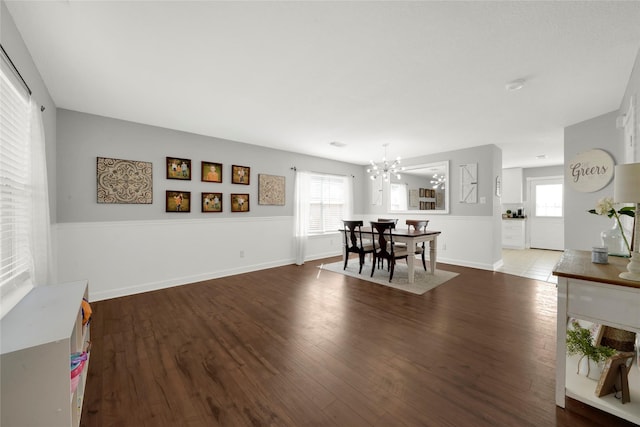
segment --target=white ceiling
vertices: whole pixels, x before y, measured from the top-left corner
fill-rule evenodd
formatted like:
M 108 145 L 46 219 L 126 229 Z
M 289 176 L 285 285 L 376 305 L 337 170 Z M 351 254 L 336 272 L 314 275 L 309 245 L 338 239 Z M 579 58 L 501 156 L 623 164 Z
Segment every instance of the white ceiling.
M 339 2 L 89 1 L 70 0 L 64 1 L 6 1 L 9 9 L 57 107 L 360 164 L 381 159 L 387 142 L 389 157 L 410 157 L 492 143 L 503 149 L 503 167 L 552 165 L 563 163 L 563 127 L 619 109 L 640 43 L 640 2 L 560 2 L 458 2 L 412 1 Z M 520 78 L 528 80 L 524 89 L 507 93 L 505 83 Z M 347 144 L 341 148 L 328 145 L 332 140 Z

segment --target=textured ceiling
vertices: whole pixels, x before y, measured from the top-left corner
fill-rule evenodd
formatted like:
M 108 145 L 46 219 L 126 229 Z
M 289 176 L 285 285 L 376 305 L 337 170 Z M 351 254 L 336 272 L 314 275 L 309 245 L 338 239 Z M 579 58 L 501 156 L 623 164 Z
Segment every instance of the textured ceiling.
M 387 143 L 389 156 L 409 157 L 487 144 L 497 144 L 503 151 L 505 167 L 562 164 L 563 127 L 618 109 L 640 44 L 640 2 L 400 2 L 262 2 L 70 1 L 6 1 L 9 8 L 57 107 L 361 164 L 381 158 Z M 505 83 L 520 78 L 527 79 L 523 90 L 506 92 Z M 342 148 L 329 145 L 332 140 L 344 143 Z

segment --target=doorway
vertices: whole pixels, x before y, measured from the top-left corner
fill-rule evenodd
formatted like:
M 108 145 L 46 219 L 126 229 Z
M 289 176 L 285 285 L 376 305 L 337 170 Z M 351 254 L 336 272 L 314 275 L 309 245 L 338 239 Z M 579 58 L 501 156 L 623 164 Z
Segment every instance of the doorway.
M 564 250 L 564 216 L 563 197 L 564 185 L 562 177 L 545 177 L 543 178 L 528 178 L 528 199 L 530 203 L 528 219 L 529 228 L 530 244 L 531 248 L 541 249 Z

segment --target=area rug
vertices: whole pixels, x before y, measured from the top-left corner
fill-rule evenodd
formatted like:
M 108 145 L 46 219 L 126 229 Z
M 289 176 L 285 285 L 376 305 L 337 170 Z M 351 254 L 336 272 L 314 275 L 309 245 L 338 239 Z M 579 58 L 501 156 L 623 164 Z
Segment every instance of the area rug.
M 408 283 L 408 272 L 407 265 L 402 261 L 398 262 L 395 267 L 394 276 L 391 282 L 389 282 L 389 272 L 385 269 L 376 269 L 372 278 L 371 275 L 371 266 L 370 262 L 366 262 L 360 275 L 358 272 L 359 268 L 357 257 L 349 260 L 346 270 L 343 270 L 343 261 L 327 264 L 321 264 L 318 268 L 372 282 L 389 287 L 419 295 L 421 295 L 459 275 L 457 273 L 436 269 L 435 273 L 431 274 L 421 269 L 421 260 L 416 260 L 416 264 L 420 266 L 415 271 L 415 282 L 411 284 Z

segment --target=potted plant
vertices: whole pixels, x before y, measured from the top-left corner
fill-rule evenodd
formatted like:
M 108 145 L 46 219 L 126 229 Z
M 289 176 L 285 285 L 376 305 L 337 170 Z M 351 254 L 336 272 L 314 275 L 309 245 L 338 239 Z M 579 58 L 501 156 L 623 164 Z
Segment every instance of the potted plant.
M 512 216 L 512 212 L 511 210 L 507 210 L 506 213 L 508 218 L 511 218 Z
M 586 376 L 589 377 L 590 371 L 590 360 L 599 365 L 615 354 L 616 350 L 606 346 L 594 345 L 592 335 L 590 330 L 581 326 L 575 319 L 571 324 L 573 329 L 567 330 L 567 341 L 566 339 L 567 353 L 571 355 L 581 354 L 578 364 L 578 369 L 577 373 L 580 374 L 580 366 L 582 361 L 586 358 L 587 368 Z

